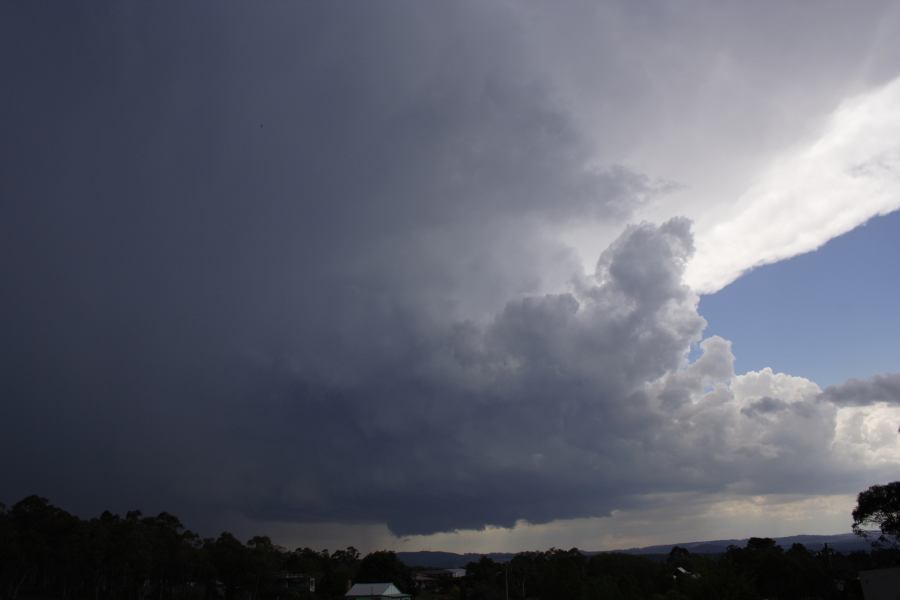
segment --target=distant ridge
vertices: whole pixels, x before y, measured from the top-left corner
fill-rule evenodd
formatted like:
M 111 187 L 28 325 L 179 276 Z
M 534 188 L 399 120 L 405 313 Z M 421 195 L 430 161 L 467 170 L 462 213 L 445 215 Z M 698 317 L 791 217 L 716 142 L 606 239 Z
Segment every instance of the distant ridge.
M 796 543 L 803 544 L 809 551 L 817 551 L 822 549 L 826 543 L 835 551 L 842 552 L 864 551 L 870 549 L 871 543 L 852 533 L 823 535 L 798 535 L 774 538 L 775 543 L 786 550 Z M 668 554 L 674 546 L 678 546 L 696 554 L 715 554 L 724 553 L 731 544 L 742 548 L 746 545 L 748 538 L 733 539 L 667 544 L 620 550 L 615 552 L 644 555 L 651 554 Z
M 463 568 L 470 562 L 478 561 L 483 556 L 498 562 L 505 562 L 510 560 L 516 553 L 469 553 L 461 554 L 437 551 L 420 551 L 418 552 L 398 552 L 397 556 L 405 564 L 411 567 L 442 568 Z M 801 535 L 773 538 L 779 546 L 785 549 L 796 543 L 803 544 L 809 551 L 819 551 L 827 543 L 833 550 L 844 553 L 870 550 L 871 543 L 852 533 L 827 535 Z M 704 541 L 659 545 L 608 551 L 639 555 L 667 555 L 675 545 L 681 547 L 695 554 L 723 554 L 731 544 L 742 548 L 746 545 L 748 538 Z M 589 555 L 601 553 L 599 551 L 584 551 Z
M 511 560 L 515 553 L 489 553 L 485 554 L 471 553 L 460 554 L 440 551 L 420 551 L 416 552 L 397 552 L 397 557 L 406 565 L 412 567 L 441 568 L 464 568 L 469 562 L 476 562 L 483 557 L 487 557 L 498 562 L 505 562 Z

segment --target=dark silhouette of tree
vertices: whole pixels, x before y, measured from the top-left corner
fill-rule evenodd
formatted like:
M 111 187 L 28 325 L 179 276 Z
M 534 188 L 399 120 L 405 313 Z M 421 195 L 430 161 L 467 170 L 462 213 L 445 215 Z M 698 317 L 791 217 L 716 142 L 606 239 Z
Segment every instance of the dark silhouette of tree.
M 84 521 L 38 496 L 30 496 L 7 508 L 0 504 L 0 600 L 338 600 L 344 597 L 349 581 L 392 582 L 405 591 L 414 592 L 410 571 L 393 552 L 375 552 L 362 559 L 354 547 L 333 551 L 304 548 L 287 551 L 265 536 L 255 536 L 245 544 L 228 532 L 202 541 L 169 512 L 147 517 L 135 510 L 121 516 L 108 512 Z M 858 571 L 900 565 L 900 549 L 883 547 L 845 555 L 827 547 L 814 553 L 797 543 L 785 551 L 769 538 L 751 538 L 744 548 L 732 546 L 722 555 L 698 555 L 676 547 L 667 555 L 649 557 L 615 553 L 586 554 L 574 548 L 521 553 L 502 563 L 484 557 L 467 565 L 466 576 L 450 585 L 418 591 L 421 600 L 503 600 L 507 595 L 512 600 L 606 600 L 746 600 L 804 598 L 855 600 L 861 598 Z M 871 512 L 880 520 L 890 495 L 877 496 L 882 513 Z M 310 578 L 317 580 L 314 594 L 305 587 Z
M 249 583 L 251 570 L 250 563 L 249 551 L 235 536 L 228 532 L 223 532 L 216 540 L 205 544 L 218 579 L 224 585 L 225 600 L 232 600 L 236 597 L 238 590 Z
M 252 583 L 252 600 L 259 598 L 261 594 L 265 595 L 274 591 L 277 579 L 281 570 L 283 562 L 283 552 L 266 536 L 255 536 L 247 542 L 248 554 L 248 562 L 251 573 Z
M 597 597 L 633 600 L 641 598 L 652 598 L 665 592 L 673 587 L 673 581 L 664 563 L 648 560 L 642 557 L 618 553 L 601 553 L 590 557 L 587 566 L 587 574 L 590 580 L 589 587 L 589 597 L 593 598 Z
M 859 494 L 857 500 L 857 505 L 852 514 L 853 521 L 852 528 L 855 533 L 864 537 L 867 535 L 866 527 L 877 526 L 880 532 L 879 542 L 900 541 L 900 481 L 881 485 L 874 485 Z
M 370 583 L 389 582 L 393 583 L 402 591 L 406 593 L 412 593 L 414 585 L 410 569 L 398 559 L 396 553 L 389 551 L 377 551 L 368 555 L 360 562 L 356 577 L 356 582 Z
M 587 559 L 582 552 L 575 548 L 564 550 L 554 548 L 545 553 L 546 569 L 546 575 L 541 583 L 545 594 L 553 595 L 563 598 L 579 598 L 584 596 L 586 592 L 586 576 Z
M 10 596 L 16 598 L 24 587 L 51 590 L 65 594 L 73 584 L 72 571 L 78 564 L 79 554 L 77 546 L 79 530 L 79 520 L 65 511 L 50 504 L 47 499 L 33 495 L 18 502 L 9 510 L 11 543 L 13 554 L 12 569 L 15 573 Z
M 356 579 L 361 560 L 357 549 L 351 546 L 343 550 L 335 550 L 329 558 L 325 559 L 326 570 L 320 586 L 325 592 L 335 595 L 342 595 L 348 589 L 348 585 Z
M 687 570 L 692 570 L 692 557 L 690 553 L 687 549 L 676 545 L 670 551 L 666 561 L 667 566 L 671 569 L 683 568 Z
M 733 548 L 729 550 L 730 558 L 738 568 L 753 584 L 757 592 L 761 597 L 770 598 L 784 597 L 786 592 L 785 585 L 789 577 L 787 560 L 781 547 L 771 538 L 758 538 L 754 537 L 749 539 L 745 548 Z
M 469 563 L 466 567 L 466 585 L 463 591 L 463 597 L 472 599 L 499 600 L 504 598 L 504 587 L 505 583 L 502 578 L 504 565 L 495 561 L 488 557 L 482 556 L 479 561 Z M 541 570 L 535 566 L 534 561 L 529 561 L 529 567 L 537 576 Z

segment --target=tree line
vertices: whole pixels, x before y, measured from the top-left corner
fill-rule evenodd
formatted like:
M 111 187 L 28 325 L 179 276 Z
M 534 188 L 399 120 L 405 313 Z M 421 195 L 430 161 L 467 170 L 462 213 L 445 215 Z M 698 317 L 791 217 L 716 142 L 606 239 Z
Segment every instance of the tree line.
M 132 600 L 208 600 L 321 599 L 342 598 L 351 580 L 378 582 L 388 580 L 412 588 L 410 572 L 391 552 L 375 552 L 363 558 L 353 546 L 332 552 L 300 548 L 290 551 L 277 546 L 266 536 L 254 536 L 245 543 L 226 531 L 214 538 L 202 538 L 186 528 L 176 516 L 165 512 L 147 517 L 139 511 L 129 511 L 124 517 L 107 512 L 85 521 L 51 504 L 44 498 L 31 495 L 7 509 L 0 503 L 0 600 L 52 599 Z
M 797 543 L 785 551 L 769 538 L 751 538 L 744 548 L 733 546 L 721 555 L 696 555 L 676 546 L 667 556 L 640 556 L 617 553 L 587 554 L 576 549 L 518 553 L 505 564 L 486 557 L 467 565 L 465 578 L 429 577 L 429 583 L 416 589 L 415 570 L 404 565 L 392 551 L 377 551 L 362 557 L 354 547 L 336 551 L 282 548 L 263 535 L 243 542 L 227 531 L 213 538 L 203 538 L 185 528 L 177 516 L 164 512 L 152 517 L 133 510 L 122 516 L 107 512 L 85 521 L 37 496 L 30 496 L 7 508 L 0 504 L 0 600 L 70 599 L 197 600 L 326 600 L 343 598 L 351 582 L 391 582 L 422 600 L 594 600 L 741 600 L 805 598 L 861 600 L 862 596 L 857 577 L 859 570 L 900 565 L 900 549 L 889 547 L 843 555 L 828 548 L 814 552 Z M 875 513 L 863 502 L 854 515 L 854 526 Z M 884 521 L 884 502 L 875 518 Z M 893 534 L 890 524 L 881 533 Z
M 666 556 L 647 556 L 618 553 L 599 553 L 588 555 L 576 549 L 519 553 L 506 564 L 484 558 L 468 566 L 462 597 L 483 600 L 561 599 L 584 600 L 739 600 L 782 599 L 863 600 L 857 576 L 859 570 L 900 565 L 900 551 L 886 548 L 844 555 L 826 547 L 814 553 L 799 543 L 784 551 L 770 538 L 751 538 L 744 547 L 731 546 L 721 555 L 694 554 L 677 546 Z

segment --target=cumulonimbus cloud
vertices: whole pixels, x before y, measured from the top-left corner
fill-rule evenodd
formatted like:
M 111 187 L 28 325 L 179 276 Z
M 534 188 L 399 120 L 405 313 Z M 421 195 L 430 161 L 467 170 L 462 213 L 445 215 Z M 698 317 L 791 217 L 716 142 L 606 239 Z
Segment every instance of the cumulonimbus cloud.
M 817 191 L 814 168 L 835 167 L 834 183 L 878 194 L 893 181 L 894 155 L 870 161 L 893 147 L 890 87 L 836 117 L 822 146 L 788 160 L 805 179 L 772 172 L 737 225 L 700 233 L 696 245 L 686 218 L 627 226 L 637 205 L 667 190 L 652 174 L 597 161 L 597 149 L 550 81 L 531 69 L 536 50 L 501 5 L 453 3 L 408 10 L 405 5 L 267 5 L 265 10 L 225 2 L 221 20 L 190 8 L 163 7 L 104 10 L 73 4 L 66 20 L 31 2 L 0 37 L 15 48 L 0 60 L 32 55 L 39 65 L 9 68 L 10 114 L 20 115 L 5 132 L 2 172 L 13 200 L 0 224 L 0 265 L 8 283 L 0 300 L 4 323 L 0 359 L 5 367 L 0 422 L 5 494 L 39 493 L 75 511 L 170 510 L 210 532 L 236 512 L 257 520 L 387 523 L 396 534 L 421 533 L 606 514 L 641 497 L 669 492 L 796 493 L 856 489 L 870 457 L 892 466 L 893 454 L 866 450 L 891 446 L 867 421 L 842 420 L 836 403 L 816 401 L 821 391 L 813 382 L 768 370 L 736 375 L 729 341 L 703 337 L 697 290 L 708 290 L 760 261 L 809 248 L 889 206 L 874 201 L 862 211 L 814 220 L 809 245 L 792 245 L 805 225 L 805 205 L 784 205 L 785 232 L 771 226 L 782 190 Z M 605 222 L 613 238 L 588 273 L 555 234 L 590 218 Z M 614 92 L 635 82 L 621 67 L 603 85 Z M 55 44 L 33 53 L 34 30 Z M 750 257 L 733 250 L 747 243 L 760 252 Z M 689 363 L 690 348 L 699 341 L 701 356 Z M 861 133 L 873 140 L 854 151 Z
M 341 383 L 308 378 L 278 392 L 272 417 L 256 425 L 286 443 L 279 459 L 256 473 L 266 492 L 242 507 L 257 519 L 385 522 L 396 535 L 511 525 L 521 520 L 537 523 L 563 518 L 601 516 L 653 494 L 692 492 L 747 494 L 835 493 L 879 471 L 868 471 L 862 450 L 882 452 L 886 440 L 868 436 L 856 424 L 840 421 L 836 403 L 819 401 L 823 394 L 815 382 L 766 370 L 736 375 L 729 341 L 716 337 L 702 341 L 700 358 L 688 363 L 687 350 L 699 340 L 705 322 L 697 312 L 697 296 L 681 279 L 693 246 L 688 221 L 675 219 L 658 227 L 646 224 L 629 228 L 600 258 L 597 270 L 565 292 L 512 300 L 487 324 L 462 323 L 403 342 L 420 350 L 384 367 L 375 378 Z M 290 441 L 284 426 L 294 422 L 315 422 L 316 428 Z M 333 461 L 307 460 L 316 448 L 326 449 Z M 291 473 L 303 473 L 302 482 L 289 477 Z M 301 376 L 284 372 L 286 381 Z

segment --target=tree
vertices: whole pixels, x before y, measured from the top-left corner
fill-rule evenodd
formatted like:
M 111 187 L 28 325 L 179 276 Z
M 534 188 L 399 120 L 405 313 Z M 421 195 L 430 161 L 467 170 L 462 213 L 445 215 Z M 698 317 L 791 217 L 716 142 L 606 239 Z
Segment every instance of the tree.
M 357 582 L 368 583 L 376 583 L 389 582 L 393 583 L 402 591 L 408 593 L 412 592 L 414 588 L 414 582 L 409 568 L 399 560 L 395 553 L 391 551 L 377 551 L 367 555 L 360 563 L 357 573 Z
M 238 590 L 248 583 L 248 574 L 251 570 L 250 561 L 250 550 L 241 543 L 235 536 L 228 532 L 222 532 L 216 540 L 208 542 L 206 547 L 218 578 L 225 585 L 225 600 L 232 600 L 237 597 Z
M 670 570 L 680 567 L 692 571 L 691 558 L 690 552 L 684 548 L 676 545 L 671 549 L 666 561 L 667 566 Z
M 248 562 L 253 578 L 254 591 L 252 596 L 254 600 L 260 596 L 260 592 L 274 588 L 277 579 L 282 565 L 282 550 L 274 544 L 268 536 L 255 536 L 247 542 L 248 554 Z
M 852 513 L 853 521 L 852 528 L 855 533 L 864 537 L 868 536 L 865 527 L 878 526 L 881 534 L 878 540 L 886 541 L 888 536 L 900 541 L 900 481 L 881 485 L 874 485 L 859 494 L 856 507 Z

